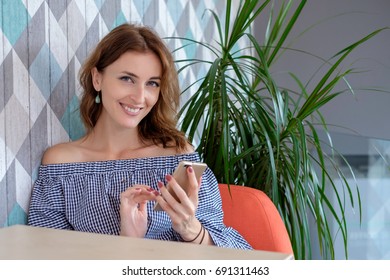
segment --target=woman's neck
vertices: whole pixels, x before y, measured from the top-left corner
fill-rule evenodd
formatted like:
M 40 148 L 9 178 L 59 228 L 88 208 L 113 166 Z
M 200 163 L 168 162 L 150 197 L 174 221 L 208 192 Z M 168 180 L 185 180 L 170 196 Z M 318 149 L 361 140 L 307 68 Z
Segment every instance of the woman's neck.
M 146 143 L 139 138 L 139 133 L 137 128 L 125 128 L 107 124 L 103 121 L 98 121 L 95 126 L 90 133 L 88 133 L 84 139 L 84 145 L 88 146 L 92 149 L 96 150 L 108 155 L 113 158 L 122 158 L 126 154 L 142 149 L 151 145 L 150 143 Z

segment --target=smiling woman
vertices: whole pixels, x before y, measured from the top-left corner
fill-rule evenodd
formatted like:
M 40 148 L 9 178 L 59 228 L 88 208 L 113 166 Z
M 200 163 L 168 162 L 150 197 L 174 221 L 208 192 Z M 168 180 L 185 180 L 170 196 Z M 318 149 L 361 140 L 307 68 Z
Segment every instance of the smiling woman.
M 136 129 L 138 125 L 142 120 L 152 109 L 157 102 L 159 97 L 160 85 L 160 78 L 162 70 L 160 61 L 156 54 L 149 52 L 144 53 L 129 51 L 120 56 L 117 60 L 105 68 L 103 71 L 99 72 L 96 67 L 92 69 L 92 77 L 93 85 L 96 91 L 102 93 L 102 112 L 95 126 L 104 125 L 105 119 L 109 118 L 120 126 Z M 115 125 L 106 128 L 113 129 Z M 148 65 L 148 67 L 143 66 Z
M 197 162 L 199 157 L 182 132 L 176 129 L 180 92 L 177 75 L 171 54 L 157 34 L 149 28 L 124 23 L 110 32 L 97 46 L 80 71 L 80 83 L 83 89 L 80 111 L 87 131 L 86 135 L 78 140 L 53 146 L 46 151 L 33 190 L 28 220 L 29 225 L 144 238 L 180 241 L 237 248 L 250 249 L 249 245 L 235 229 L 224 226 L 220 194 L 215 176 L 209 168 L 202 174 L 202 180 L 196 177 L 192 167 L 186 168 L 186 180 L 181 185 L 170 175 L 181 161 Z M 153 207 L 157 202 L 164 211 L 154 211 Z M 166 187 L 167 182 L 174 193 L 170 193 Z

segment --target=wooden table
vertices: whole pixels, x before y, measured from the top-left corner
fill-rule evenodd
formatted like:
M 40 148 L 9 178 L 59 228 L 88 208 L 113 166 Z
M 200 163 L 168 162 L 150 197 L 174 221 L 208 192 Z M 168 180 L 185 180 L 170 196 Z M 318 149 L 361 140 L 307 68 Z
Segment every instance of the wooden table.
M 173 260 L 249 260 L 257 259 L 262 260 L 269 260 L 292 259 L 293 257 L 288 254 L 255 250 L 243 250 L 224 248 L 214 246 L 200 245 L 176 242 L 134 238 L 62 230 L 25 226 L 27 225 L 16 225 L 0 229 L 0 259 L 5 260 L 123 260 L 140 260 L 144 259 Z

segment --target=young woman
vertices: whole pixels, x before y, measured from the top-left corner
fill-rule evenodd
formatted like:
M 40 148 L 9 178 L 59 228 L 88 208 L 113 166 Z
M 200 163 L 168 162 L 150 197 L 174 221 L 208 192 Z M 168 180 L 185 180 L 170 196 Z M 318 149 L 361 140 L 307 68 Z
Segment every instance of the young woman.
M 55 145 L 44 152 L 38 178 L 33 189 L 28 220 L 29 225 L 135 237 L 188 242 L 246 249 L 251 247 L 235 230 L 224 225 L 220 197 L 217 182 L 211 170 L 207 168 L 199 182 L 191 167 L 187 167 L 188 185 L 188 194 L 179 186 L 171 174 L 180 161 L 199 161 L 199 157 L 183 133 L 177 130 L 176 114 L 179 104 L 180 91 L 177 74 L 171 54 L 159 36 L 152 30 L 146 27 L 128 24 L 124 24 L 114 29 L 102 39 L 85 63 L 80 72 L 80 83 L 83 89 L 80 112 L 87 131 L 86 135 L 77 141 Z M 168 191 L 165 185 L 169 183 L 179 200 L 178 202 Z M 158 202 L 164 211 L 154 211 L 153 207 Z

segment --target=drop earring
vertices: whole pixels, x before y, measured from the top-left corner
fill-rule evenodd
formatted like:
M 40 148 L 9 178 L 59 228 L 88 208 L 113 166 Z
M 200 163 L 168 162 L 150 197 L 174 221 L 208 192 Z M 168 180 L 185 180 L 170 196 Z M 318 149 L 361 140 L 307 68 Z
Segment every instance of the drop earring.
M 99 93 L 101 92 L 98 92 L 95 98 L 95 102 L 96 104 L 100 104 L 101 102 L 100 96 Z

